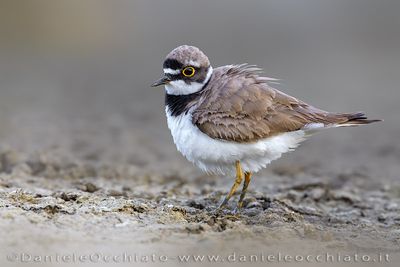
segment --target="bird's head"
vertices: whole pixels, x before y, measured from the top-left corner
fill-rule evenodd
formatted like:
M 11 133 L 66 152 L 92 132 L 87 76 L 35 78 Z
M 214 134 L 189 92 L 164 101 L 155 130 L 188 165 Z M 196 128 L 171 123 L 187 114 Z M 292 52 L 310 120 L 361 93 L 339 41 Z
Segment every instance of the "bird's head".
M 209 80 L 212 74 L 213 70 L 208 58 L 204 53 L 194 46 L 182 45 L 171 51 L 167 56 L 163 64 L 164 76 L 156 82 L 152 84 L 153 87 L 163 85 L 165 85 L 165 89 L 169 95 L 186 95 L 195 93 L 202 89 Z

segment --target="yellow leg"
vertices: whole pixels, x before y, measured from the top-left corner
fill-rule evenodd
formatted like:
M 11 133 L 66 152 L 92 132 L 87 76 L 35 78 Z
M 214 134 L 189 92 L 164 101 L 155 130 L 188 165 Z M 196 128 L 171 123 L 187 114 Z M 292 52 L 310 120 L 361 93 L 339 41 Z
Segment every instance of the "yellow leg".
M 236 161 L 236 178 L 234 184 L 233 184 L 229 193 L 224 199 L 222 203 L 219 205 L 218 209 L 219 209 L 225 206 L 236 191 L 238 187 L 241 183 L 243 179 L 243 174 L 241 166 L 239 161 Z
M 247 191 L 249 184 L 251 180 L 252 173 L 250 172 L 246 172 L 245 175 L 245 180 L 244 182 L 242 191 L 237 205 L 237 211 L 238 211 L 242 208 L 243 204 L 243 201 Z

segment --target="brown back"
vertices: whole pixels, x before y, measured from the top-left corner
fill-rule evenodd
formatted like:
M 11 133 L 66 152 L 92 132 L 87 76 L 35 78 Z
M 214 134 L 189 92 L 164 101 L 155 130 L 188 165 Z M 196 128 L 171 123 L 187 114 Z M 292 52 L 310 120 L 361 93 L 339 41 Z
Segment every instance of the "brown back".
M 311 106 L 295 98 L 285 94 L 271 87 L 266 83 L 272 79 L 258 76 L 260 69 L 247 65 L 236 65 L 216 68 L 209 83 L 192 114 L 193 122 L 203 132 L 212 138 L 238 142 L 252 142 L 281 133 L 299 130 L 309 123 L 323 123 L 324 125 L 339 124 L 349 121 L 350 113 L 330 113 Z

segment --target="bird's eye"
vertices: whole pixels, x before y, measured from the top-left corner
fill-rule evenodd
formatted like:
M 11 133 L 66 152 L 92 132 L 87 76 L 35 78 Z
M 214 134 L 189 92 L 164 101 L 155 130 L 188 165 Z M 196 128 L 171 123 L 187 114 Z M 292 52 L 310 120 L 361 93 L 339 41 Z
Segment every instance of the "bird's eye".
M 194 68 L 189 66 L 190 67 L 186 67 L 182 70 L 182 74 L 186 77 L 191 77 L 195 74 L 195 70 Z

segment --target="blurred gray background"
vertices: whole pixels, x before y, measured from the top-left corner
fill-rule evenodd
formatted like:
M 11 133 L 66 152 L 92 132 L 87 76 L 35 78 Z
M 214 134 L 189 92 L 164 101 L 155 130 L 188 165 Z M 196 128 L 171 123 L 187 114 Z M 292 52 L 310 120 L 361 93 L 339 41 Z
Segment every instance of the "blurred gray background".
M 29 1 L 1 0 L 0 5 L 0 148 L 17 150 L 23 153 L 50 150 L 81 160 L 128 163 L 140 166 L 147 170 L 167 169 L 174 171 L 192 167 L 175 150 L 164 116 L 164 90 L 148 86 L 162 74 L 162 62 L 166 54 L 178 45 L 187 44 L 198 46 L 208 55 L 214 67 L 227 64 L 248 62 L 264 68 L 266 75 L 282 79 L 277 88 L 318 107 L 331 111 L 364 111 L 372 118 L 383 118 L 385 122 L 355 129 L 334 130 L 318 135 L 281 161 L 284 163 L 311 164 L 317 163 L 329 170 L 361 167 L 381 178 L 397 179 L 400 150 L 398 138 L 400 134 L 399 104 L 400 90 L 400 1 L 392 0 L 302 0 L 219 1 L 113 0 L 73 0 L 63 1 L 43 0 Z

